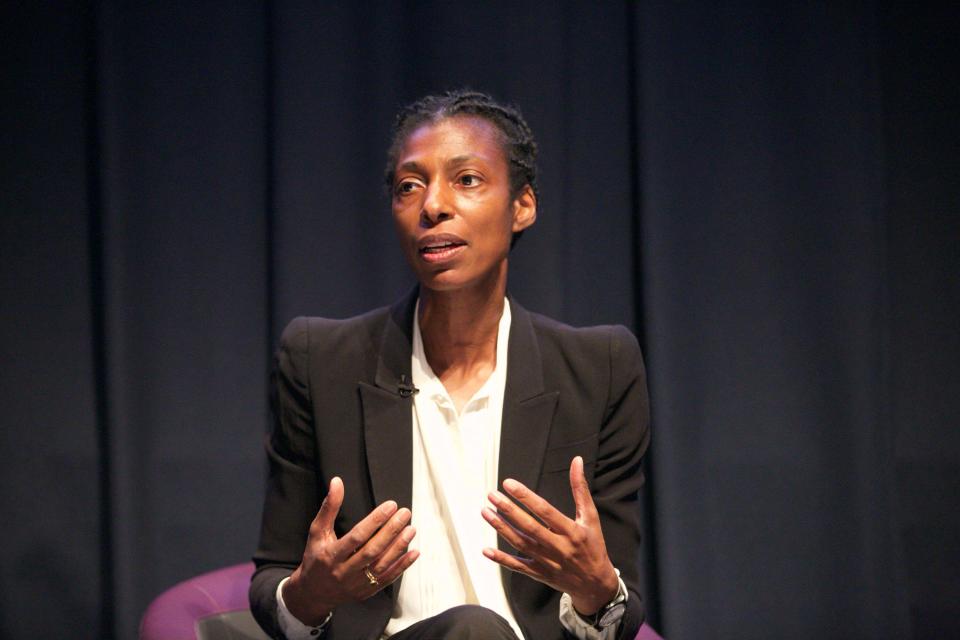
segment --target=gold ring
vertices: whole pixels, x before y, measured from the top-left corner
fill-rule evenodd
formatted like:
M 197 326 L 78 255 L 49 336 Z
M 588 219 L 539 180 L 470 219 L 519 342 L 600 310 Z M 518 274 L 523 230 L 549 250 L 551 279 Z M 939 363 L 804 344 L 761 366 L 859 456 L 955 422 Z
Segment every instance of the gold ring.
M 375 585 L 379 586 L 380 583 L 378 579 L 370 570 L 369 565 L 363 566 L 363 571 L 368 580 L 371 585 Z

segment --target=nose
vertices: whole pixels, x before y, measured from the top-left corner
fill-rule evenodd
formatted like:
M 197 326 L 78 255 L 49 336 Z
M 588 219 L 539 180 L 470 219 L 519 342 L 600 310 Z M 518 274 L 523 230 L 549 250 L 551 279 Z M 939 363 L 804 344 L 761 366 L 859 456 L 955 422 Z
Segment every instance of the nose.
M 441 181 L 434 181 L 427 188 L 421 211 L 421 221 L 424 226 L 432 227 L 445 220 L 452 218 L 453 216 L 449 190 Z

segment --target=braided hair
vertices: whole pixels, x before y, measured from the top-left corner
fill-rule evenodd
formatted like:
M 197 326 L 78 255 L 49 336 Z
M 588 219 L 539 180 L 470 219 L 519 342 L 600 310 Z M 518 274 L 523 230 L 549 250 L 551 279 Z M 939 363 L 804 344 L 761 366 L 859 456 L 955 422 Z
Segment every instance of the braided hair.
M 402 147 L 411 133 L 424 124 L 433 124 L 445 119 L 461 115 L 475 116 L 485 119 L 496 127 L 508 162 L 511 199 L 515 198 L 526 185 L 530 186 L 539 202 L 536 164 L 537 146 L 532 132 L 519 110 L 512 106 L 499 104 L 488 94 L 462 89 L 424 97 L 402 108 L 395 119 L 385 173 L 385 183 L 388 190 L 392 191 L 396 163 Z M 514 234 L 511 246 L 520 238 L 522 231 Z

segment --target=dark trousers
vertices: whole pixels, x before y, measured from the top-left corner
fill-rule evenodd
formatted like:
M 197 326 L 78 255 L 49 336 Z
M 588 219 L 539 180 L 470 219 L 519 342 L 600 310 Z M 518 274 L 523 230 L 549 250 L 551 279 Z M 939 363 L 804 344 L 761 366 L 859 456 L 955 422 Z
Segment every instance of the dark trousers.
M 490 609 L 475 605 L 462 605 L 447 610 L 437 615 L 418 622 L 391 636 L 390 640 L 518 640 L 517 636 L 504 618 Z

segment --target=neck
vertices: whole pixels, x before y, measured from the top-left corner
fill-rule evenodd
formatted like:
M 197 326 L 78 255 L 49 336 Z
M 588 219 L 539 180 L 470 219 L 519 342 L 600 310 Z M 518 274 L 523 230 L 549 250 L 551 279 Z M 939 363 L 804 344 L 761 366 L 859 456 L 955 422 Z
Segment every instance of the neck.
M 442 379 L 447 372 L 452 370 L 467 371 L 478 367 L 495 366 L 498 329 L 503 309 L 506 286 L 506 261 L 502 269 L 487 281 L 476 286 L 452 291 L 437 291 L 421 287 L 418 319 L 426 357 L 432 369 Z

